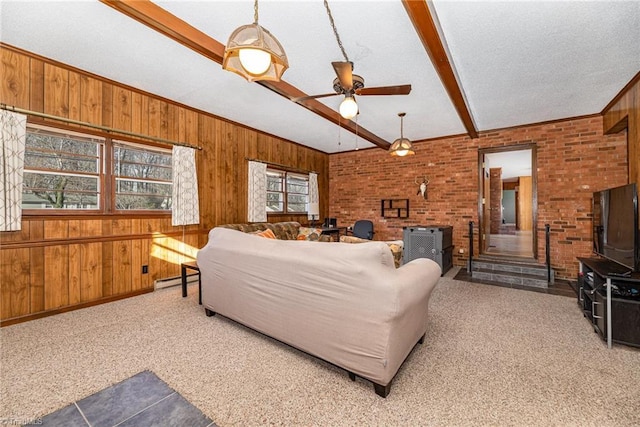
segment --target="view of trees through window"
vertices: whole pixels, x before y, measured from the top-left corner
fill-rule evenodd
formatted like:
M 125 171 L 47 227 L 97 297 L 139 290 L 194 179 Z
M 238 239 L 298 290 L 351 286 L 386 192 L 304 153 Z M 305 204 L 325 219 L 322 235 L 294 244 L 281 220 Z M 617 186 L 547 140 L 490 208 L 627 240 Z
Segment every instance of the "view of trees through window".
M 171 208 L 172 185 L 172 175 L 171 154 L 167 153 L 150 151 L 118 144 L 114 146 L 113 166 L 115 179 L 115 201 L 117 209 L 140 209 L 144 210 L 153 209 L 167 210 Z
M 102 141 L 96 140 L 87 140 L 61 135 L 28 132 L 26 141 L 25 154 L 25 164 L 23 190 L 23 209 L 42 209 L 46 208 L 65 209 L 99 209 L 101 164 L 102 155 L 104 148 Z
M 107 211 L 107 206 L 103 206 L 105 200 L 112 201 L 113 206 L 108 211 L 127 210 L 167 210 L 171 208 L 172 183 L 171 153 L 166 150 L 78 135 L 70 135 L 31 127 L 27 132 L 23 192 L 23 210 L 54 209 Z M 112 165 L 112 170 L 105 170 L 105 156 L 112 156 L 108 163 Z
M 268 169 L 267 172 L 267 213 L 305 213 L 308 199 L 308 176 L 282 171 Z

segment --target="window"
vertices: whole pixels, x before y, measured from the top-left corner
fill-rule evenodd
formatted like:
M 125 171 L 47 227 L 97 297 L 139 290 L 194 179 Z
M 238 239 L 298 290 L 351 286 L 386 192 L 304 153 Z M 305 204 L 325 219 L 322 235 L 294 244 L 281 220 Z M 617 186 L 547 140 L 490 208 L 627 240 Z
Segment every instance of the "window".
M 171 152 L 165 149 L 103 138 L 31 125 L 27 130 L 23 192 L 23 210 L 41 212 L 45 210 L 66 211 L 86 211 L 104 213 L 141 210 L 162 211 L 171 209 L 172 178 Z M 111 165 L 111 171 L 104 166 Z
M 267 213 L 306 213 L 308 200 L 308 176 L 289 172 L 267 169 Z
M 104 140 L 89 138 L 75 134 L 55 134 L 42 129 L 29 129 L 26 140 L 22 209 L 86 209 L 95 210 L 100 209 L 100 197 L 102 185 L 102 170 L 104 146 Z
M 120 210 L 166 210 L 171 208 L 172 184 L 172 176 L 171 153 L 167 152 L 150 150 L 145 147 L 125 145 L 119 142 L 114 144 L 113 167 L 113 173 L 115 181 L 115 209 Z

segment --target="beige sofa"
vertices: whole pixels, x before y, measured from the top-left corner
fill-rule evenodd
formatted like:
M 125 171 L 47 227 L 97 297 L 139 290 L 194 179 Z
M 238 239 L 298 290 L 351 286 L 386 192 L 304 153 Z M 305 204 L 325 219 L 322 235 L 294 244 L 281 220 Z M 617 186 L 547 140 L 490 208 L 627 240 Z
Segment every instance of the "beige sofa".
M 395 269 L 389 246 L 381 242 L 354 244 L 269 239 L 225 228 L 217 227 L 210 231 L 208 244 L 199 251 L 197 258 L 202 280 L 202 301 L 208 317 L 218 313 L 276 339 L 347 370 L 352 380 L 356 375 L 374 382 L 376 393 L 384 397 L 389 393 L 391 382 L 403 362 L 417 342 L 422 342 L 426 331 L 428 300 L 442 273 L 438 264 L 422 257 Z

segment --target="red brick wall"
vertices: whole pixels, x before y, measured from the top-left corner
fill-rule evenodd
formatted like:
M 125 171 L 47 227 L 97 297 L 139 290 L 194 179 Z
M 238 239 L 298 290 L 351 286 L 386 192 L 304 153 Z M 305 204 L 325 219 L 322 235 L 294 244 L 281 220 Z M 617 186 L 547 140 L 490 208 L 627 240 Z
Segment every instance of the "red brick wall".
M 598 116 L 483 133 L 476 140 L 465 137 L 454 137 L 415 143 L 416 155 L 403 158 L 392 157 L 381 149 L 370 149 L 330 155 L 329 168 L 330 216 L 338 218 L 339 225 L 349 225 L 358 219 L 369 219 L 374 222 L 375 240 L 402 239 L 402 226 L 417 225 L 453 225 L 454 265 L 466 265 L 468 250 L 468 222 L 474 221 L 476 235 L 474 253 L 478 254 L 477 239 L 478 207 L 478 149 L 532 143 L 537 144 L 537 200 L 538 214 L 537 229 L 539 262 L 544 263 L 544 224 L 551 224 L 551 259 L 558 278 L 574 279 L 578 269 L 576 257 L 591 255 L 591 200 L 593 191 L 628 183 L 626 134 L 604 136 L 602 118 Z M 386 198 L 410 198 L 410 214 L 408 219 L 381 218 L 380 213 L 380 200 Z M 427 201 L 416 195 L 417 186 L 413 181 L 425 175 L 430 179 Z

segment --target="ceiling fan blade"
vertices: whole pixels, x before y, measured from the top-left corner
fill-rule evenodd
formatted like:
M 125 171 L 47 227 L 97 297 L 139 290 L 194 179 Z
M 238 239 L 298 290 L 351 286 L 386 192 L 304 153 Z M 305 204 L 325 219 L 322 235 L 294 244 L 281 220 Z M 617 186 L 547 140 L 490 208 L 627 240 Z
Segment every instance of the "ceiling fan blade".
M 352 74 L 353 70 L 353 66 L 351 62 L 332 62 L 332 66 L 333 66 L 337 76 L 343 89 L 347 92 L 351 91 L 353 87 L 353 79 Z
M 294 102 L 300 102 L 305 101 L 311 99 L 315 99 L 332 96 L 341 95 L 339 94 L 334 92 L 332 93 L 322 94 L 318 95 L 314 95 L 302 97 L 290 98 Z
M 407 85 L 403 85 L 380 87 L 376 87 L 356 89 L 356 95 L 408 95 L 411 91 L 411 84 Z

